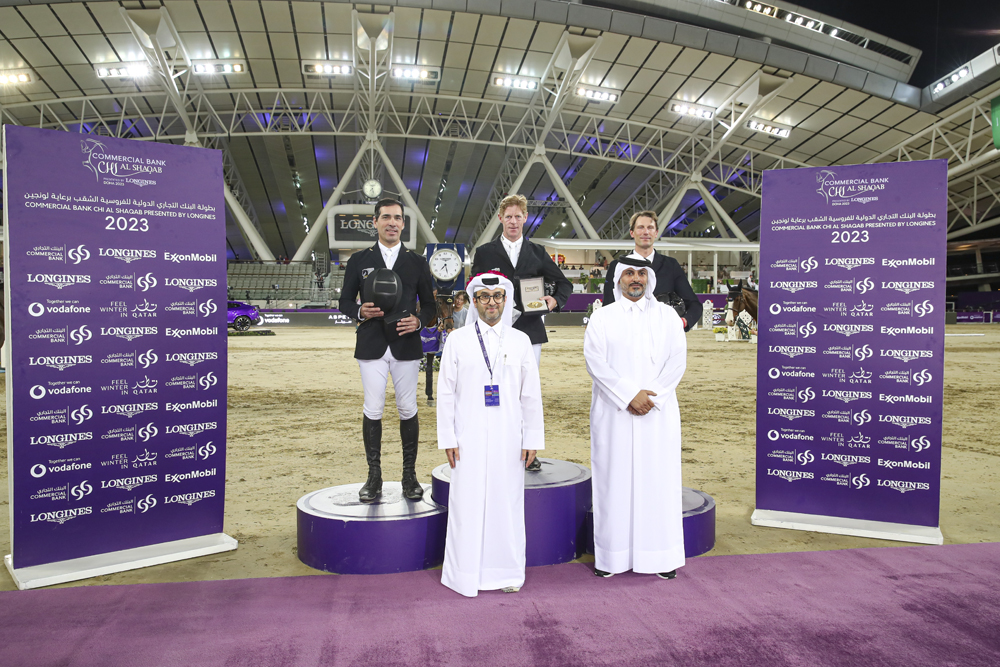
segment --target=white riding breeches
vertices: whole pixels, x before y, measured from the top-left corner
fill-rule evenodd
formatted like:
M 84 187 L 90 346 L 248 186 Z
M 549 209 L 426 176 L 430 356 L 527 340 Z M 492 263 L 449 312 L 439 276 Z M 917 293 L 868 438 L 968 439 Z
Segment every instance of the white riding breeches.
M 385 396 L 388 379 L 392 375 L 397 408 L 401 420 L 409 419 L 417 415 L 417 391 L 419 372 L 419 360 L 399 361 L 392 354 L 389 348 L 380 359 L 370 360 L 358 359 L 364 392 L 364 415 L 373 420 L 382 420 L 385 404 Z
M 540 368 L 540 360 L 541 354 L 542 344 L 533 344 L 532 346 L 534 353 L 536 361 L 536 366 Z

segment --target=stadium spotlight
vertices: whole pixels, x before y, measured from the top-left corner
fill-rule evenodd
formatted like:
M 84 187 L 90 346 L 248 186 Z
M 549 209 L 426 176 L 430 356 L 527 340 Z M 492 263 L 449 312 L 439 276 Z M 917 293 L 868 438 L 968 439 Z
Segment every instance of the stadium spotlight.
M 966 64 L 940 80 L 933 86 L 932 91 L 935 95 L 942 93 L 945 90 L 967 78 L 971 74 L 970 66 Z
M 145 63 L 135 62 L 133 63 L 119 63 L 111 65 L 95 65 L 95 71 L 99 79 L 112 78 L 141 78 L 149 75 L 149 66 Z
M 0 71 L 0 85 L 12 85 L 22 83 L 30 83 L 33 79 L 30 73 L 26 71 Z
M 593 87 L 581 85 L 577 87 L 576 92 L 577 96 L 585 98 L 589 102 L 615 104 L 619 99 L 620 95 L 620 91 L 610 89 Z
M 435 83 L 439 81 L 440 77 L 440 68 L 415 65 L 394 64 L 391 69 L 392 78 L 419 83 Z
M 771 121 L 764 121 L 756 118 L 752 118 L 746 123 L 746 127 L 757 132 L 767 134 L 780 139 L 787 138 L 790 136 L 790 128 L 775 123 Z
M 302 62 L 302 73 L 308 76 L 322 77 L 329 78 L 340 76 L 350 76 L 353 72 L 353 64 L 349 62 L 321 61 L 315 61 L 311 60 Z
M 193 70 L 196 75 L 231 74 L 241 74 L 247 72 L 247 66 L 245 61 L 241 60 L 192 60 Z
M 538 88 L 539 82 L 537 78 L 499 74 L 493 74 L 491 77 L 491 84 L 497 87 L 514 89 L 515 90 L 526 90 L 533 91 Z
M 710 120 L 714 117 L 714 110 L 710 107 L 690 103 L 680 100 L 671 100 L 670 107 L 671 112 L 684 116 L 688 116 L 699 119 Z

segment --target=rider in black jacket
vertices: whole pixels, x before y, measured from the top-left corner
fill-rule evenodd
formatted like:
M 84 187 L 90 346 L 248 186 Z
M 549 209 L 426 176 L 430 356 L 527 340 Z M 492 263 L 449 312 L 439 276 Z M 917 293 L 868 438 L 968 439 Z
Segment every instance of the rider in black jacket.
M 359 321 L 355 352 L 361 372 L 364 391 L 363 437 L 369 472 L 368 480 L 358 494 L 362 502 L 373 502 L 381 495 L 382 483 L 380 462 L 383 411 L 388 377 L 392 375 L 400 421 L 403 462 L 402 486 L 404 495 L 410 499 L 421 499 L 423 490 L 416 477 L 415 470 L 419 432 L 416 403 L 419 359 L 423 356 L 419 331 L 436 317 L 436 308 L 430 272 L 425 258 L 404 248 L 400 239 L 404 224 L 402 204 L 391 198 L 376 203 L 374 223 L 379 241 L 372 247 L 353 254 L 347 264 L 339 306 L 341 312 Z M 403 287 L 400 308 L 415 314 L 418 297 L 420 305 L 419 316 L 412 314 L 398 321 L 394 332 L 386 332 L 383 312 L 371 303 L 357 303 L 364 280 L 371 272 L 380 268 L 389 268 L 399 275 Z
M 652 260 L 656 280 L 654 296 L 674 292 L 685 302 L 686 312 L 681 318 L 686 332 L 701 320 L 703 308 L 680 265 L 676 259 L 655 252 L 653 245 L 658 235 L 657 214 L 653 211 L 642 211 L 633 215 L 630 221 L 630 235 L 635 241 L 635 249 L 630 255 Z M 614 302 L 614 277 L 618 260 L 614 260 L 608 267 L 604 289 L 603 304 L 607 305 Z

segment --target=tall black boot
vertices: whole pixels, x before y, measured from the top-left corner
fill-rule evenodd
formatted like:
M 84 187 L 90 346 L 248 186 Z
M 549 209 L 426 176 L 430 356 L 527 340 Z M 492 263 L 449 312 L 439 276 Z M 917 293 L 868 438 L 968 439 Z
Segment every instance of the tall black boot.
M 417 456 L 419 433 L 419 425 L 418 418 L 415 414 L 412 418 L 400 421 L 400 433 L 402 445 L 403 470 L 402 479 L 402 485 L 403 495 L 409 500 L 420 500 L 423 495 L 423 489 L 417 479 L 415 472 L 415 464 Z
M 366 483 L 359 492 L 359 500 L 363 503 L 372 503 L 382 495 L 382 482 L 380 462 L 382 430 L 382 420 L 373 420 L 364 415 L 363 420 L 363 439 L 367 463 L 369 468 L 368 479 Z

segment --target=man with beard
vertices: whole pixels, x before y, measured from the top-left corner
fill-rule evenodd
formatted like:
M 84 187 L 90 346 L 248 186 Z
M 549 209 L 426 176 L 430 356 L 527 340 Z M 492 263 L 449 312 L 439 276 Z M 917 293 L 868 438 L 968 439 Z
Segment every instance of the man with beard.
M 369 473 L 367 481 L 358 494 L 362 503 L 374 503 L 382 494 L 381 458 L 382 420 L 388 376 L 392 376 L 400 422 L 403 461 L 402 488 L 405 498 L 418 501 L 424 493 L 415 473 L 419 433 L 416 398 L 422 345 L 419 331 L 435 318 L 436 306 L 429 267 L 424 257 L 408 250 L 400 243 L 404 224 L 402 203 L 392 199 L 383 199 L 376 204 L 373 218 L 379 239 L 375 245 L 352 255 L 347 264 L 339 306 L 341 312 L 360 322 L 357 332 L 355 355 L 360 368 L 364 392 L 363 421 L 363 438 Z M 385 313 L 372 302 L 356 303 L 363 283 L 369 274 L 380 268 L 388 268 L 398 275 L 403 288 L 399 308 L 415 313 L 419 296 L 419 317 L 411 314 L 399 320 L 393 328 L 383 320 Z
M 592 475 L 595 557 L 595 574 L 605 578 L 624 571 L 655 574 L 664 579 L 672 579 L 685 560 L 682 520 L 681 450 L 680 416 L 675 391 L 686 367 L 686 340 L 676 310 L 654 299 L 656 277 L 648 260 L 626 257 L 617 263 L 615 277 L 615 302 L 594 311 L 585 333 L 584 352 L 588 372 L 593 380 L 591 414 Z
M 635 240 L 635 250 L 628 257 L 649 260 L 652 264 L 652 270 L 656 277 L 654 297 L 674 293 L 685 303 L 686 311 L 681 319 L 684 330 L 688 331 L 702 319 L 703 307 L 694 292 L 685 273 L 676 259 L 657 253 L 654 249 L 653 245 L 659 235 L 657 223 L 657 214 L 653 211 L 640 211 L 632 216 L 630 222 L 630 236 Z M 615 301 L 615 272 L 619 260 L 614 260 L 608 268 L 603 297 L 603 304 L 607 305 Z
M 445 449 L 451 470 L 445 556 L 441 582 L 464 596 L 475 597 L 481 589 L 517 592 L 525 581 L 524 468 L 544 446 L 544 429 L 539 376 L 529 336 L 511 327 L 513 283 L 501 275 L 487 273 L 475 277 L 467 287 L 474 304 L 465 327 L 454 330 L 445 344 L 439 377 L 437 419 L 439 448 Z

